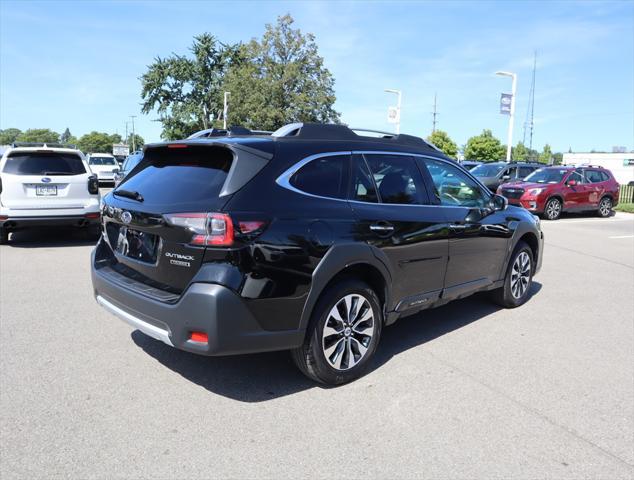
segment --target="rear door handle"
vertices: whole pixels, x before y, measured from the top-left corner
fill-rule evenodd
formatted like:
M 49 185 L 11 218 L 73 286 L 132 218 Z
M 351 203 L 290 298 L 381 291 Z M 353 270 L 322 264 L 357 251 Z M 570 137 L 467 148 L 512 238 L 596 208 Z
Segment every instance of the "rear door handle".
M 369 226 L 370 230 L 378 234 L 389 234 L 393 232 L 394 230 L 394 226 L 386 222 L 378 222 Z

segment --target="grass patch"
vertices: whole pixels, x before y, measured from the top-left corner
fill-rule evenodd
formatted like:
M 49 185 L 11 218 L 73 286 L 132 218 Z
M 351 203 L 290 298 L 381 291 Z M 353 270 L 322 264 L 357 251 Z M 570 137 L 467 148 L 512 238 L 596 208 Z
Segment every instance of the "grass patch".
M 614 209 L 617 211 L 630 213 L 634 213 L 634 203 L 624 203 L 622 204 L 618 204 Z

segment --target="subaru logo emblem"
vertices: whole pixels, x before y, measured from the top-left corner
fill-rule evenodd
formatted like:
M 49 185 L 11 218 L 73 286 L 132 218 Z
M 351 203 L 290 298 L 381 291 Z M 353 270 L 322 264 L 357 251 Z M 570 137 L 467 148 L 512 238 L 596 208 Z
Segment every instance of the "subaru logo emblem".
M 40 180 L 44 183 L 50 183 L 51 181 L 52 180 L 48 177 L 44 177 Z
M 131 212 L 125 211 L 121 213 L 121 220 L 124 224 L 128 224 L 131 222 L 132 218 Z

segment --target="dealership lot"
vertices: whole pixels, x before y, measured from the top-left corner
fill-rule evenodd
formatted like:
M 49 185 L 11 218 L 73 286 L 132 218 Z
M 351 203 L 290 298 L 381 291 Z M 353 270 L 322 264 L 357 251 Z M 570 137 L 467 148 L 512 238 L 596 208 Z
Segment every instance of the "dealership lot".
M 1 478 L 91 478 L 294 477 L 487 478 L 631 478 L 634 471 L 634 215 L 618 214 L 609 219 L 570 215 L 556 222 L 542 222 L 546 243 L 543 270 L 536 278 L 533 297 L 524 307 L 502 311 L 479 295 L 403 320 L 385 330 L 373 372 L 352 384 L 332 389 L 318 387 L 300 375 L 285 352 L 222 358 L 205 358 L 174 350 L 135 331 L 97 306 L 92 296 L 89 274 L 90 245 L 80 236 L 64 230 L 19 232 L 10 245 L 0 247 L 0 416 Z

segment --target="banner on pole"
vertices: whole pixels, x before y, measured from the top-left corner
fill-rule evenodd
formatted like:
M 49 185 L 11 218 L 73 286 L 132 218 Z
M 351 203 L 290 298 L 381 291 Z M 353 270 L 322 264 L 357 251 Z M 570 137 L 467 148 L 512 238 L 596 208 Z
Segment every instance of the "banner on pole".
M 501 94 L 500 105 L 500 114 L 509 115 L 511 114 L 511 107 L 513 95 L 511 94 L 503 93 Z
M 394 124 L 399 123 L 400 117 L 400 112 L 398 108 L 396 107 L 388 107 L 387 121 Z

